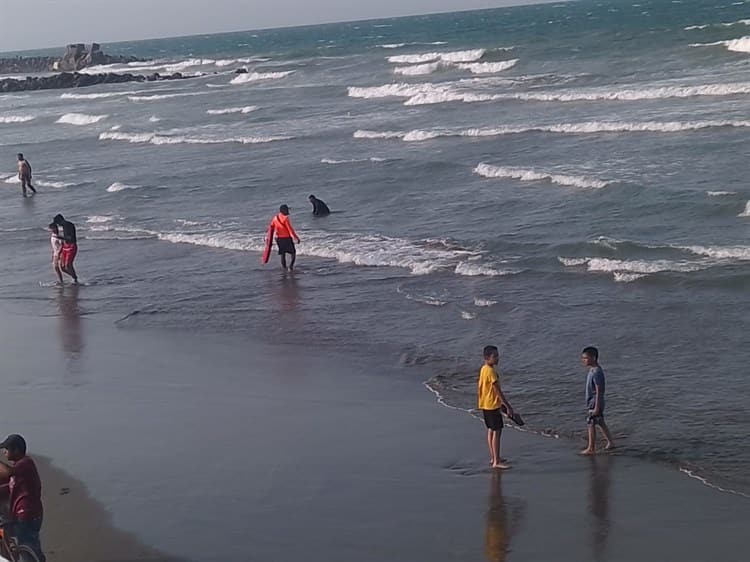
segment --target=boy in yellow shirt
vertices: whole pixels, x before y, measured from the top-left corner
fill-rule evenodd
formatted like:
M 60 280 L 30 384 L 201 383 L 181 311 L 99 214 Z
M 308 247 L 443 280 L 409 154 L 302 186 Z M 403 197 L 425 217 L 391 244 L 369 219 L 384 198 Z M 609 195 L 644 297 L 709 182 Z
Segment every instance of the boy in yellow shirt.
M 500 452 L 501 437 L 503 426 L 502 410 L 505 409 L 507 414 L 510 418 L 514 417 L 513 409 L 502 391 L 496 367 L 499 363 L 499 349 L 495 346 L 486 346 L 483 351 L 484 359 L 484 364 L 480 370 L 478 382 L 478 408 L 482 410 L 487 432 L 487 439 L 490 455 L 492 468 L 501 469 L 509 469 L 509 465 L 502 462 Z

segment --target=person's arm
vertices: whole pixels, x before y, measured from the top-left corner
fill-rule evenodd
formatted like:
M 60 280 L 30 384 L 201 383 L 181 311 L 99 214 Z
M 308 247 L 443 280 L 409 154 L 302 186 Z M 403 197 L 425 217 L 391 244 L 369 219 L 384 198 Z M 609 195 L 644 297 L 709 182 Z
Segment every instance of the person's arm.
M 499 381 L 496 380 L 493 384 L 496 391 L 502 402 L 502 404 L 506 406 L 508 417 L 512 417 L 514 412 L 512 407 L 507 398 L 504 394 L 501 388 Z
M 11 466 L 0 461 L 0 482 L 6 482 L 10 477 L 14 475 L 15 471 L 14 467 Z
M 297 243 L 300 243 L 300 239 L 293 227 L 290 218 L 287 222 L 287 224 L 290 234 L 293 236 Z
M 597 416 L 601 415 L 600 405 L 602 401 L 603 393 L 603 387 L 594 380 L 595 388 L 595 402 L 594 407 L 592 411 L 592 416 Z

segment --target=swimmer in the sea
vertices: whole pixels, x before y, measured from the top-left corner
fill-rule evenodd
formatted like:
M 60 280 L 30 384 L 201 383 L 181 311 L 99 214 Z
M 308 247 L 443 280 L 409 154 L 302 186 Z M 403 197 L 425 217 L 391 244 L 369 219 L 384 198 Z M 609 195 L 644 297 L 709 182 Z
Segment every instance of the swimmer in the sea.
M 329 208 L 324 201 L 317 198 L 312 194 L 308 197 L 313 207 L 313 216 L 328 216 L 331 212 Z

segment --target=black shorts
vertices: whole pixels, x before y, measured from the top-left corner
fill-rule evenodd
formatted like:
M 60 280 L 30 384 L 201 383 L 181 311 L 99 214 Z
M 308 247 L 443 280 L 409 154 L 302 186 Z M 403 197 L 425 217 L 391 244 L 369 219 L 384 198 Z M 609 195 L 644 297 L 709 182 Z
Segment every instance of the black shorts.
M 482 410 L 485 423 L 486 427 L 491 430 L 495 431 L 499 431 L 503 429 L 503 419 L 501 409 L 497 409 L 493 410 Z
M 296 249 L 292 238 L 277 238 L 278 253 L 279 255 L 288 254 L 296 254 Z
M 600 415 L 596 416 L 592 415 L 593 410 L 589 408 L 589 413 L 587 417 L 587 425 L 602 425 L 604 422 L 604 408 L 601 408 Z

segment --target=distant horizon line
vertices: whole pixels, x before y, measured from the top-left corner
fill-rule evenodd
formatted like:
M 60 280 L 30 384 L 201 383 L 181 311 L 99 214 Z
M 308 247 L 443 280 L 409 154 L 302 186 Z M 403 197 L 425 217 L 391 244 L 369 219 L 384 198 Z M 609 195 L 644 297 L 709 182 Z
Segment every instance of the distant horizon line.
M 488 8 L 478 8 L 463 10 L 455 10 L 413 14 L 349 20 L 337 20 L 306 24 L 288 25 L 250 29 L 202 32 L 183 35 L 145 37 L 141 38 L 110 41 L 91 40 L 82 42 L 86 45 L 97 43 L 101 45 L 113 45 L 146 41 L 151 41 L 193 38 L 210 35 L 219 35 L 237 33 L 262 32 L 269 31 L 323 26 L 336 24 L 361 23 L 417 17 L 431 16 L 458 13 L 485 12 L 540 4 L 561 3 L 572 3 L 580 0 L 517 0 L 519 2 L 503 6 Z M 67 45 L 83 43 L 78 41 L 63 44 L 17 50 L 0 50 L 0 59 L 8 55 L 23 55 L 23 53 L 33 53 L 41 51 L 49 51 L 55 49 L 65 49 Z

